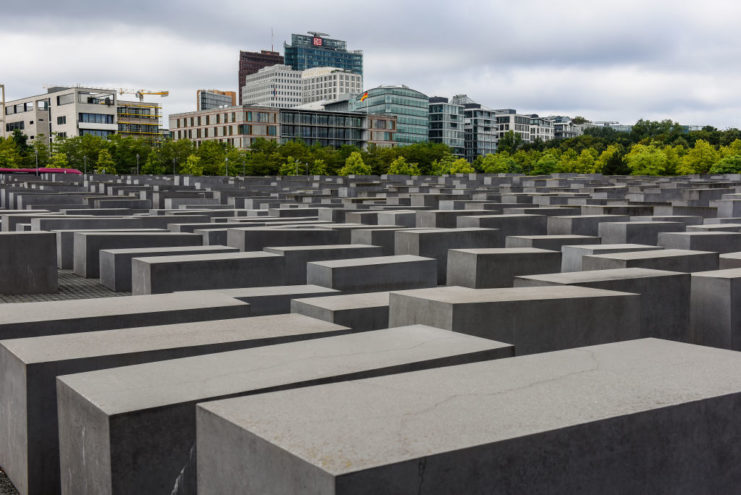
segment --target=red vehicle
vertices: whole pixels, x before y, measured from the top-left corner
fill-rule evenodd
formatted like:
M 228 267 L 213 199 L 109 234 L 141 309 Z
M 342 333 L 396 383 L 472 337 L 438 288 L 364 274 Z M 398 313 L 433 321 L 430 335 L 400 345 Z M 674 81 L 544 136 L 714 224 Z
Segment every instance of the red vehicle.
M 40 173 L 67 174 L 82 175 L 82 172 L 76 169 L 68 168 L 21 168 L 17 169 L 13 168 L 0 168 L 0 174 L 33 174 Z

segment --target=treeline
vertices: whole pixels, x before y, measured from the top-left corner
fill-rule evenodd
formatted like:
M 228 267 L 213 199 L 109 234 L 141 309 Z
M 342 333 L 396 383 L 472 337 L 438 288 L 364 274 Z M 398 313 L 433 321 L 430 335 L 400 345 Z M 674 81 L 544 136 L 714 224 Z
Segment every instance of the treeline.
M 395 148 L 370 148 L 365 152 L 353 146 L 334 148 L 296 142 L 280 143 L 258 139 L 248 152 L 216 141 L 205 141 L 198 148 L 189 140 L 150 142 L 134 138 L 114 135 L 106 139 L 90 135 L 57 140 L 50 149 L 44 138 L 37 139 L 31 144 L 19 130 L 4 140 L 0 137 L 0 167 L 18 168 L 38 166 L 43 167 L 72 167 L 86 172 L 128 174 L 139 172 L 146 174 L 232 175 L 319 175 L 374 174 L 435 175 L 478 172 L 495 173 L 547 174 L 555 172 L 650 175 L 668 175 L 741 173 L 741 131 L 734 129 L 722 131 L 709 127 L 687 133 L 681 125 L 668 121 L 658 122 L 640 120 L 629 132 L 618 132 L 609 128 L 587 128 L 584 135 L 574 138 L 544 142 L 524 143 L 517 133 L 510 132 L 500 139 L 497 153 L 479 157 L 471 164 L 452 155 L 450 148 L 443 144 L 421 143 Z

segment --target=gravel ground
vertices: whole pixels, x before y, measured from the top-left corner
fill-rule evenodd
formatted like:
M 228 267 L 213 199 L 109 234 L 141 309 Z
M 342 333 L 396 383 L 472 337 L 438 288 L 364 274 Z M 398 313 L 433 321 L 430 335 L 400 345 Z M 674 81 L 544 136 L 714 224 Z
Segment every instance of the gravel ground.
M 8 479 L 4 472 L 5 471 L 0 470 L 0 495 L 18 495 L 17 491 Z

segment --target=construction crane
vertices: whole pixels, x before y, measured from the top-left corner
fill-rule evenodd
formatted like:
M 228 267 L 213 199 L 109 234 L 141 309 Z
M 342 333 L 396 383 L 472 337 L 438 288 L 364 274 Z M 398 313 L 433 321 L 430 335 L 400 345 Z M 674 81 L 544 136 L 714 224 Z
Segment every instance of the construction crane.
M 169 91 L 156 91 L 140 89 L 141 90 L 129 89 L 118 89 L 119 94 L 133 94 L 137 96 L 140 102 L 142 102 L 145 95 L 157 95 L 162 97 L 166 97 L 169 95 Z

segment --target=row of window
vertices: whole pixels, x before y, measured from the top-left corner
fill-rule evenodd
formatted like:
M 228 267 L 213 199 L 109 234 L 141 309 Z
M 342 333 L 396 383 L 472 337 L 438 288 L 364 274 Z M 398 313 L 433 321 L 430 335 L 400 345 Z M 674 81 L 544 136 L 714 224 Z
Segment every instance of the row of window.
M 79 122 L 87 123 L 108 124 L 114 124 L 114 115 L 107 114 L 85 113 L 79 113 Z

